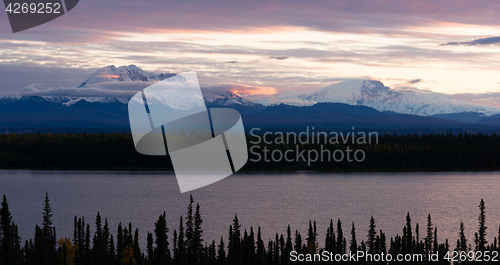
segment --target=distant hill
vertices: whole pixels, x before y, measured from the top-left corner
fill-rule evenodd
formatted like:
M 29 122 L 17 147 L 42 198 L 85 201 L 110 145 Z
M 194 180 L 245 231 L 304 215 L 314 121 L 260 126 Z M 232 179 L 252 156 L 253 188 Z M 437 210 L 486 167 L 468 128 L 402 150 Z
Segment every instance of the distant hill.
M 314 126 L 317 128 L 342 129 L 358 128 L 383 129 L 453 129 L 472 128 L 480 130 L 487 130 L 498 129 L 494 126 L 459 122 L 437 118 L 388 112 L 380 112 L 372 108 L 364 106 L 356 106 L 340 103 L 318 103 L 311 106 L 293 106 L 282 104 L 275 106 L 268 107 L 256 113 L 243 113 L 245 125 L 264 128 L 302 128 Z
M 217 100 L 208 99 L 206 103 L 208 108 L 233 108 L 238 110 L 242 115 L 245 127 L 248 131 L 254 127 L 277 130 L 282 129 L 303 129 L 314 126 L 318 129 L 345 130 L 354 127 L 358 129 L 365 128 L 384 130 L 402 129 L 406 130 L 439 129 L 469 129 L 473 132 L 490 132 L 500 129 L 500 123 L 494 123 L 495 119 L 500 121 L 500 115 L 493 117 L 490 124 L 482 124 L 466 123 L 438 118 L 378 111 L 373 108 L 364 106 L 356 106 L 340 103 L 320 103 L 310 106 L 292 106 L 283 104 L 267 107 L 260 104 L 239 104 L 243 99 L 233 94 L 229 99 L 218 98 Z M 119 101 L 91 102 L 80 100 L 71 105 L 53 101 L 49 98 L 34 96 L 26 96 L 19 98 L 0 98 L 0 128 L 30 128 L 30 132 L 40 128 L 50 132 L 47 128 L 74 128 L 80 131 L 84 128 L 93 129 L 114 129 L 118 131 L 129 130 L 128 105 Z

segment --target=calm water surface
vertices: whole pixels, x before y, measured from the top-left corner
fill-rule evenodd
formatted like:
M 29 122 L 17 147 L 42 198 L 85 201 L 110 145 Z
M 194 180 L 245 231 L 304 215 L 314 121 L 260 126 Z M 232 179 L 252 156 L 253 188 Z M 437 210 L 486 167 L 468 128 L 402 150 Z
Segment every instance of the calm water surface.
M 341 219 L 345 234 L 349 234 L 351 223 L 356 224 L 358 240 L 366 238 L 370 215 L 375 218 L 377 229 L 381 229 L 390 237 L 401 234 L 407 211 L 411 216 L 414 225 L 418 222 L 424 235 L 427 214 L 431 213 L 434 223 L 438 228 L 439 242 L 448 238 L 452 244 L 456 241 L 460 219 L 464 221 L 470 242 L 477 228 L 478 206 L 481 197 L 486 203 L 488 234 L 491 243 L 492 235 L 497 235 L 500 222 L 500 172 L 484 173 L 364 173 L 349 174 L 301 172 L 284 173 L 243 173 L 232 176 L 219 182 L 191 192 L 200 205 L 203 219 L 204 237 L 205 241 L 218 240 L 222 236 L 227 237 L 229 226 L 237 213 L 242 229 L 261 226 L 264 239 L 273 238 L 276 232 L 285 234 L 288 223 L 293 230 L 298 229 L 305 237 L 309 220 L 316 220 L 321 243 L 330 219 Z M 57 229 L 57 237 L 72 237 L 73 221 L 74 216 L 83 216 L 93 227 L 98 210 L 108 221 L 114 235 L 119 222 L 132 225 L 139 228 L 142 243 L 144 244 L 147 231 L 154 232 L 154 223 L 165 210 L 171 239 L 173 230 L 178 228 L 179 216 L 185 215 L 190 194 L 180 194 L 174 175 L 168 172 L 155 173 L 147 172 L 57 171 L 0 171 L 0 194 L 6 194 L 14 221 L 18 226 L 22 240 L 33 237 L 35 224 L 41 225 L 44 195 L 48 191 L 53 211 L 53 222 Z

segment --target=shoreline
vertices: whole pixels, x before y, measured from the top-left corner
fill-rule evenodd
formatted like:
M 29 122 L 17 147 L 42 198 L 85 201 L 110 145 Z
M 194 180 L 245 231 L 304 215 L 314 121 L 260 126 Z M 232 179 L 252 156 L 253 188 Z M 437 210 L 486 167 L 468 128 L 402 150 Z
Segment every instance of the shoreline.
M 329 173 L 399 173 L 420 173 L 418 172 L 427 173 L 465 172 L 500 172 L 500 168 L 490 169 L 485 169 L 477 168 L 461 170 L 455 169 L 444 170 L 434 169 L 403 170 L 399 169 L 375 169 L 366 170 L 362 169 L 356 170 L 343 170 L 317 169 L 295 168 L 287 168 L 285 169 L 242 169 L 238 171 L 239 173 L 284 172 L 292 173 L 293 172 Z M 129 172 L 139 172 L 143 171 L 150 172 L 169 172 L 174 173 L 174 169 L 150 168 L 140 168 L 142 169 L 134 168 L 66 168 L 57 167 L 53 168 L 0 168 L 0 171 L 15 170 L 45 171 L 109 171 L 118 172 L 122 171 Z

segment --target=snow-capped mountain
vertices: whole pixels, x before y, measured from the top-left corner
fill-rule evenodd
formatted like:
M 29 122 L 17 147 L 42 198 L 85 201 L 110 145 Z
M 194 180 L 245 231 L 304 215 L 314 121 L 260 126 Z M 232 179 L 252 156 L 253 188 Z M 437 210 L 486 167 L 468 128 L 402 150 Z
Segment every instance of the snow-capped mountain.
M 341 103 L 371 107 L 381 112 L 390 111 L 397 113 L 425 116 L 449 114 L 474 113 L 483 114 L 487 116 L 500 113 L 500 108 L 487 105 L 476 104 L 460 101 L 439 93 L 415 89 L 392 89 L 375 80 L 351 80 L 330 85 L 315 91 L 304 92 L 300 91 L 286 91 L 255 103 L 248 100 L 232 92 L 214 93 L 208 89 L 202 89 L 205 102 L 208 106 L 225 106 L 235 108 L 252 108 L 258 111 L 266 105 L 275 105 L 280 103 L 303 106 L 319 103 Z M 112 65 L 100 69 L 93 73 L 89 78 L 79 85 L 80 89 L 93 88 L 101 84 L 124 82 L 154 82 L 169 78 L 168 81 L 185 82 L 184 77 L 171 73 L 156 74 L 145 71 L 134 65 L 116 67 Z M 57 97 L 43 96 L 46 101 L 61 104 L 68 107 L 73 105 L 80 101 L 102 103 L 118 103 L 127 104 L 130 98 L 100 97 L 73 97 L 61 96 Z M 21 100 L 22 97 L 5 97 L 0 99 L 0 104 L 6 104 Z M 152 103 L 165 105 L 168 100 L 164 98 Z M 181 106 L 180 102 L 169 107 Z M 188 100 L 182 104 L 189 104 Z
M 90 88 L 97 85 L 105 83 L 126 82 L 151 82 L 164 80 L 168 78 L 168 81 L 185 83 L 186 79 L 183 76 L 172 73 L 164 73 L 156 74 L 145 71 L 134 65 L 115 67 L 113 64 L 102 68 L 94 72 L 91 76 L 78 86 L 78 88 Z M 85 97 L 63 96 L 43 96 L 41 97 L 34 97 L 30 100 L 39 100 L 43 99 L 48 102 L 57 103 L 67 107 L 75 104 L 80 101 L 103 103 L 113 103 L 118 102 L 123 104 L 127 104 L 131 98 L 117 97 Z M 230 92 L 222 94 L 214 94 L 207 90 L 204 99 L 206 104 L 221 106 L 243 106 L 250 107 L 260 105 L 246 100 L 238 95 Z M 167 105 L 170 107 L 177 107 L 186 105 L 186 108 L 190 108 L 190 101 L 188 97 L 182 102 L 170 102 L 164 98 L 151 98 L 152 101 L 148 104 L 156 104 Z M 0 104 L 6 104 L 14 102 L 26 97 L 8 97 L 0 98 Z M 177 96 L 178 101 L 183 101 L 184 98 Z M 174 106 L 169 106 L 173 104 Z
M 93 85 L 110 82 L 120 82 L 124 81 L 145 82 L 160 81 L 169 78 L 168 81 L 179 82 L 183 82 L 186 80 L 181 76 L 171 73 L 164 73 L 156 74 L 142 70 L 142 69 L 134 65 L 116 67 L 112 65 L 100 69 L 95 72 L 86 80 L 77 87 L 81 88 L 92 87 Z M 208 92 L 204 99 L 207 104 L 222 106 L 230 106 L 234 105 L 249 106 L 255 106 L 256 104 L 245 99 L 240 96 L 230 92 L 223 94 L 213 94 Z M 109 103 L 118 101 L 125 104 L 130 100 L 126 98 L 94 97 L 43 97 L 48 101 L 61 103 L 66 106 L 72 105 L 81 100 L 89 102 Z M 165 102 L 165 100 L 160 99 L 150 103 L 162 104 L 159 102 Z
M 112 97 L 59 97 L 43 96 L 44 99 L 49 102 L 59 103 L 65 106 L 70 106 L 82 100 L 89 102 L 106 103 L 110 103 L 119 102 L 125 104 L 129 102 L 129 98 L 120 97 L 116 98 Z
M 204 98 L 206 104 L 212 105 L 225 106 L 239 106 L 237 105 L 251 107 L 257 105 L 257 104 L 249 101 L 240 96 L 230 92 L 225 93 L 227 94 L 220 94 L 204 93 L 206 94 Z
M 0 106 L 2 105 L 6 105 L 14 102 L 19 100 L 20 97 L 6 96 L 2 97 L 0 97 Z
M 428 91 L 412 89 L 404 90 L 395 90 L 385 86 L 380 81 L 370 80 L 352 80 L 338 83 L 310 92 L 283 93 L 282 95 L 276 95 L 277 102 L 300 102 L 295 105 L 310 105 L 319 102 L 324 102 L 343 103 L 351 105 L 359 105 L 371 107 L 379 111 L 392 111 L 397 113 L 427 116 L 441 114 L 471 112 L 477 112 L 489 115 L 500 113 L 500 108 L 484 105 L 474 104 L 453 99 L 443 94 Z
M 6 96 L 1 98 L 0 99 L 0 105 L 5 105 L 20 101 L 26 100 L 28 99 L 32 101 L 43 101 L 60 104 L 67 107 L 75 104 L 80 101 L 100 103 L 118 103 L 127 104 L 131 99 L 121 97 L 117 98 L 113 97 L 60 97 L 44 96 L 40 97 L 28 96 L 16 97 Z M 239 106 L 252 107 L 260 105 L 249 101 L 235 94 L 229 92 L 225 95 L 212 95 L 204 97 L 205 102 L 207 105 L 218 106 Z M 165 99 L 149 95 L 150 96 L 148 104 L 153 105 L 157 104 L 170 106 Z M 183 104 L 185 105 L 190 103 L 189 99 L 182 102 L 173 105 L 177 106 Z M 191 108 L 189 106 L 185 108 Z
M 78 88 L 87 87 L 97 84 L 107 82 L 134 81 L 140 81 L 144 82 L 153 81 L 160 81 L 170 77 L 177 76 L 173 73 L 166 73 L 154 74 L 154 73 L 145 71 L 138 67 L 134 65 L 115 67 L 114 65 L 110 65 L 102 68 L 93 73 L 90 77 L 78 86 Z
M 77 87 L 80 88 L 90 88 L 100 84 L 113 82 L 151 82 L 164 80 L 168 78 L 168 81 L 185 83 L 186 79 L 183 76 L 172 73 L 164 73 L 156 74 L 145 71 L 134 65 L 116 67 L 112 65 L 101 68 L 96 71 L 86 80 Z M 86 97 L 64 96 L 51 96 L 31 97 L 24 96 L 20 97 L 6 97 L 0 98 L 0 104 L 9 104 L 21 100 L 30 98 L 31 101 L 38 101 L 43 100 L 48 102 L 57 103 L 67 107 L 71 106 L 80 101 L 100 103 L 114 103 L 118 102 L 123 104 L 127 104 L 131 98 L 119 97 Z M 239 106 L 252 107 L 260 104 L 253 103 L 233 93 L 229 92 L 222 94 L 214 94 L 207 91 L 204 98 L 206 104 L 214 106 Z M 190 108 L 190 101 L 187 97 L 184 101 L 182 97 L 176 97 L 178 102 L 170 102 L 164 98 L 151 98 L 152 101 L 148 104 L 156 104 L 167 105 L 174 108 L 182 105 L 186 108 Z

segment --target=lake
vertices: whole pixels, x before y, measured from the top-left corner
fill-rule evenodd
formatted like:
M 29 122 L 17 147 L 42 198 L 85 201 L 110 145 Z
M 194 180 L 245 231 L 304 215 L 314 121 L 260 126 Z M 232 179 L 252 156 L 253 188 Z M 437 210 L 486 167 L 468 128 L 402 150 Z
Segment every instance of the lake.
M 402 233 L 406 215 L 410 211 L 413 227 L 419 222 L 421 235 L 425 234 L 426 218 L 430 212 L 434 224 L 438 227 L 438 241 L 443 242 L 446 237 L 454 247 L 457 238 L 460 220 L 464 221 L 468 239 L 472 244 L 474 233 L 478 228 L 479 201 L 485 199 L 489 243 L 497 235 L 500 222 L 500 172 L 440 173 L 356 173 L 272 172 L 246 172 L 237 174 L 211 185 L 191 192 L 195 201 L 201 205 L 205 241 L 220 240 L 221 236 L 227 237 L 229 227 L 236 213 L 243 229 L 261 226 L 264 239 L 274 238 L 276 232 L 285 234 L 288 223 L 293 231 L 297 229 L 306 237 L 309 220 L 316 220 L 320 245 L 322 245 L 330 218 L 342 220 L 344 233 L 349 241 L 351 222 L 356 223 L 358 242 L 366 237 L 370 216 L 375 218 L 377 229 L 382 229 L 389 238 Z M 170 172 L 61 171 L 0 170 L 0 195 L 5 194 L 15 223 L 19 226 L 19 231 L 22 241 L 33 237 L 35 224 L 41 225 L 45 192 L 48 192 L 53 212 L 53 222 L 57 229 L 57 238 L 65 237 L 72 238 L 74 216 L 84 216 L 94 232 L 95 217 L 98 211 L 108 220 L 112 233 L 116 236 L 118 222 L 127 225 L 131 221 L 134 228 L 139 227 L 141 242 L 144 246 L 147 231 L 153 232 L 155 223 L 159 215 L 166 211 L 170 240 L 174 229 L 178 229 L 180 215 L 185 216 L 190 194 L 180 194 L 174 174 Z

